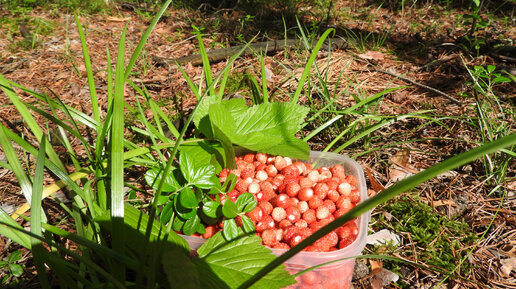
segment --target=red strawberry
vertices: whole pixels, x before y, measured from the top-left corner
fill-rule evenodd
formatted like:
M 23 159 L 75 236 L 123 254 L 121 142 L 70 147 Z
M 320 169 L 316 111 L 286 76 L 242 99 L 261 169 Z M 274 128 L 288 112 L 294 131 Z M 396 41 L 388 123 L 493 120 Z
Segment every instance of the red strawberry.
M 241 171 L 240 176 L 242 179 L 253 178 L 254 178 L 255 172 L 254 174 L 254 169 L 248 168 L 246 168 Z
M 265 215 L 263 209 L 259 206 L 256 207 L 256 208 L 251 211 L 252 212 L 247 213 L 247 216 L 255 223 L 256 223 L 262 220 Z
M 258 161 L 265 164 L 267 162 L 268 156 L 267 154 L 261 153 L 257 153 L 255 157 L 257 161 Z
M 297 203 L 297 207 L 300 212 L 301 213 L 303 214 L 304 213 L 309 209 L 308 202 L 304 201 L 300 201 Z
M 272 213 L 272 217 L 274 220 L 275 221 L 279 223 L 280 221 L 284 220 L 287 216 L 286 210 L 284 208 L 280 207 L 277 207 L 273 209 Z
M 286 208 L 288 204 L 289 196 L 285 194 L 279 194 L 279 195 L 272 199 L 272 203 L 277 207 L 281 207 Z
M 209 225 L 211 226 L 206 226 L 206 231 L 202 236 L 202 238 L 207 239 L 211 237 L 217 232 L 217 227 L 216 229 L 215 225 Z
M 290 249 L 290 246 L 288 244 L 281 242 L 277 242 L 279 243 L 274 244 L 272 248 L 275 249 L 282 249 L 286 250 Z
M 335 175 L 344 175 L 345 171 L 344 172 L 344 167 L 342 165 L 336 164 L 338 165 L 335 165 L 329 169 L 332 174 Z
M 277 176 L 278 172 L 277 168 L 273 165 L 269 165 L 265 168 L 265 172 L 271 177 Z
M 284 229 L 288 227 L 292 226 L 292 224 L 289 220 L 285 219 L 283 219 L 283 220 L 279 222 L 278 226 L 280 229 Z
M 300 185 L 296 182 L 291 182 L 293 183 L 289 183 L 286 185 L 285 192 L 288 196 L 292 197 L 296 196 L 301 189 Z
M 355 189 L 351 191 L 350 198 L 351 202 L 356 203 L 358 203 L 360 200 L 360 191 L 359 193 L 358 189 Z
M 272 213 L 273 207 L 271 203 L 267 201 L 262 201 L 258 203 L 258 206 L 263 210 L 264 216 L 269 215 Z
M 287 166 L 282 170 L 281 169 L 281 174 L 285 175 L 286 176 L 299 177 L 300 173 L 298 167 L 295 165 L 292 164 Z
M 344 196 L 350 196 L 351 192 L 352 189 L 350 184 L 346 182 L 343 182 L 339 184 L 337 189 L 340 194 Z
M 249 163 L 253 163 L 255 160 L 255 155 L 250 153 L 248 154 L 246 154 L 243 158 L 243 160 Z
M 294 235 L 298 234 L 300 228 L 294 225 L 293 225 L 289 227 L 288 227 L 283 230 L 283 240 L 286 242 L 290 242 L 290 241 Z
M 294 167 L 295 165 L 299 172 L 299 175 L 303 175 L 303 174 L 306 169 L 306 168 L 305 164 L 299 161 L 297 161 L 293 163 Z
M 267 180 L 268 176 L 268 174 L 263 170 L 258 170 L 255 174 L 255 178 L 260 181 L 264 181 Z
M 339 240 L 336 232 L 330 232 L 330 233 L 326 235 L 320 239 L 316 241 L 313 245 L 320 248 L 324 251 L 326 252 L 330 250 L 330 248 L 337 246 Z
M 312 209 L 309 209 L 304 213 L 302 218 L 309 224 L 317 220 L 316 215 L 316 211 Z
M 287 165 L 287 163 L 285 159 L 281 156 L 276 156 L 275 161 L 274 159 L 274 164 L 278 171 L 280 171 L 284 169 Z
M 315 183 L 313 180 L 307 177 L 303 177 L 299 179 L 299 183 L 302 188 L 312 188 Z
M 260 185 L 258 183 L 254 182 L 250 184 L 249 184 L 248 188 L 248 192 L 250 192 L 252 194 L 257 194 L 260 190 Z
M 354 239 L 355 238 L 345 238 L 347 239 L 342 239 L 339 241 L 339 245 L 338 248 L 341 249 L 346 247 L 353 243 Z
M 257 223 L 255 227 L 257 232 L 260 233 L 268 229 L 272 229 L 275 227 L 275 223 L 271 216 L 265 216 L 262 220 Z
M 302 275 L 301 276 L 301 282 L 304 284 L 309 285 L 313 285 L 317 283 L 318 281 L 318 277 L 317 273 L 313 271 L 308 271 L 310 272 L 307 272 Z
M 298 207 L 290 206 L 286 208 L 286 219 L 293 223 L 295 223 L 300 219 L 301 215 L 301 214 L 297 208 Z
M 335 203 L 332 201 L 328 199 L 326 200 L 324 200 L 324 207 L 325 205 L 328 209 L 331 215 L 332 214 L 335 212 L 336 208 Z
M 308 227 L 308 223 L 303 219 L 301 219 L 297 221 L 294 225 L 300 228 L 306 228 Z
M 316 209 L 323 205 L 323 201 L 320 198 L 316 197 L 312 197 L 308 202 L 309 207 L 312 209 Z
M 297 195 L 298 199 L 301 201 L 310 201 L 314 196 L 314 192 L 312 188 L 304 187 L 302 187 L 299 191 Z
M 329 190 L 327 195 L 327 199 L 331 200 L 331 201 L 335 202 L 339 199 L 340 195 L 336 190 Z
M 271 229 L 265 229 L 261 234 L 262 241 L 264 245 L 269 246 L 271 246 L 277 243 L 276 234 L 275 230 Z
M 339 180 L 335 178 L 330 178 L 323 181 L 328 185 L 329 190 L 337 190 L 339 184 Z
M 322 200 L 324 200 L 326 197 L 329 190 L 329 188 L 327 184 L 325 183 L 318 183 L 313 187 L 314 193 L 314 194 Z

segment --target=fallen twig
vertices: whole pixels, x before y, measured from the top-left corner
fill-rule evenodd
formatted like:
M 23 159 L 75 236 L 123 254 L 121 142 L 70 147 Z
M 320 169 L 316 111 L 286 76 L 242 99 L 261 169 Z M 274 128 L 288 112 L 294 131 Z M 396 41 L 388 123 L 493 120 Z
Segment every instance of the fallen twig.
M 410 79 L 394 73 L 374 67 L 374 65 L 367 61 L 361 60 L 362 59 L 357 59 L 357 61 L 368 64 L 373 70 L 382 73 L 398 78 L 404 81 L 414 85 L 428 90 L 436 93 L 440 95 L 445 97 L 454 103 L 462 106 L 462 102 L 445 93 L 441 91 L 426 85 L 422 84 Z

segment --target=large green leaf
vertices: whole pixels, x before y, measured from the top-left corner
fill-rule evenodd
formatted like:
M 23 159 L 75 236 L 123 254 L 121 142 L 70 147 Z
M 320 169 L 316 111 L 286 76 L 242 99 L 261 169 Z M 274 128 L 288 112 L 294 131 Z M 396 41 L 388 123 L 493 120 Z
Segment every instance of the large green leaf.
M 219 103 L 216 95 L 211 96 L 206 96 L 199 105 L 197 109 L 193 118 L 193 121 L 196 127 L 207 137 L 211 137 L 212 133 L 208 117 L 208 113 L 209 109 L 212 104 Z
M 295 159 L 299 159 L 308 160 L 309 158 L 310 148 L 306 141 L 301 140 L 294 137 L 291 137 L 287 139 L 286 138 L 285 142 L 263 149 L 263 152 L 274 155 L 288 156 Z
M 170 288 L 198 289 L 202 288 L 199 275 L 195 265 L 190 259 L 188 253 L 190 252 L 178 247 L 173 247 L 165 252 L 164 253 L 162 259 L 163 268 L 169 282 Z
M 237 129 L 236 134 L 245 135 L 258 132 L 261 132 L 267 135 L 280 136 L 291 136 L 297 132 L 309 111 L 309 108 L 293 103 L 275 102 L 273 103 L 264 103 L 249 108 L 244 114 L 240 114 L 240 117 L 236 119 Z
M 216 275 L 217 279 L 224 281 L 230 288 L 238 288 L 241 284 L 259 271 L 264 266 L 276 258 L 269 249 L 261 245 L 261 239 L 255 235 L 249 236 L 244 236 L 231 242 L 226 242 L 220 232 L 209 239 L 199 248 L 198 252 L 200 259 L 193 261 L 199 264 L 198 268 L 200 275 L 205 276 Z M 282 288 L 295 283 L 294 277 L 289 275 L 282 264 L 256 283 L 252 288 L 262 288 L 267 289 Z M 203 278 L 200 282 L 208 282 L 212 278 Z M 202 288 L 208 288 L 207 284 Z
M 188 183 L 197 187 L 205 189 L 209 189 L 215 187 L 220 187 L 220 182 L 215 173 L 215 167 L 212 165 L 204 165 L 197 167 L 194 162 L 192 155 L 186 152 L 181 152 L 179 160 L 181 172 Z
M 154 191 L 157 191 L 160 181 L 163 175 L 163 169 L 158 167 L 153 168 L 148 170 L 145 174 L 145 179 L 148 185 L 152 187 Z M 174 176 L 174 172 L 172 170 L 171 173 L 166 176 L 164 184 L 162 188 L 162 192 L 173 192 L 181 188 L 181 186 Z
M 215 166 L 217 174 L 222 170 L 222 166 L 225 164 L 225 160 L 224 149 L 219 142 L 201 141 L 196 141 L 196 139 L 190 139 L 179 147 L 179 151 L 184 151 L 188 153 L 193 156 L 194 165 L 198 167 L 204 164 L 210 163 Z M 194 141 L 196 142 L 189 142 Z

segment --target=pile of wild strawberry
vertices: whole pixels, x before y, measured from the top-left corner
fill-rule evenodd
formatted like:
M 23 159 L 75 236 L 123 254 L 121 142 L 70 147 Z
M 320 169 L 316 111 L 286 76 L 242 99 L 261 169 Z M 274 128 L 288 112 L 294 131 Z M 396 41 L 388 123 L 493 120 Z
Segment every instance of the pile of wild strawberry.
M 224 169 L 219 176 L 222 183 L 231 172 L 239 178 L 233 190 L 226 194 L 234 203 L 239 195 L 248 192 L 254 195 L 258 204 L 255 209 L 246 215 L 255 223 L 256 233 L 261 237 L 264 245 L 277 249 L 288 249 L 296 245 L 313 233 L 354 207 L 360 200 L 360 195 L 355 177 L 344 173 L 344 168 L 340 165 L 315 169 L 309 164 L 298 161 L 293 162 L 290 158 L 278 156 L 274 157 L 262 153 L 242 155 L 236 158 L 237 169 L 232 170 Z M 305 251 L 320 252 L 326 252 L 344 248 L 354 241 L 358 233 L 358 229 L 355 221 L 350 221 L 317 241 L 312 245 L 306 248 Z M 208 227 L 203 237 L 208 238 L 221 228 L 221 223 Z M 226 195 L 220 194 L 221 202 L 225 201 Z

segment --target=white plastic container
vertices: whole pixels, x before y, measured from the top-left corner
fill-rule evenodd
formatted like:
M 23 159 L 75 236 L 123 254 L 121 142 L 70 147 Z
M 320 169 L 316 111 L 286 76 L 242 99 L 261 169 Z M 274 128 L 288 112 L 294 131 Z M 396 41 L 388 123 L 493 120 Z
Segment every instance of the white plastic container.
M 348 246 L 339 250 L 328 252 L 301 252 L 285 262 L 287 269 L 292 273 L 296 273 L 305 269 L 325 263 L 341 259 L 360 255 L 365 246 L 368 226 L 370 219 L 370 211 L 361 216 L 356 220 L 359 232 L 355 241 Z M 346 289 L 350 288 L 355 261 L 353 258 L 322 266 L 298 277 L 297 279 L 298 283 L 287 288 L 291 289 L 296 288 Z M 346 156 L 332 153 L 311 151 L 310 156 L 310 162 L 314 168 L 325 167 L 329 167 L 339 164 L 343 166 L 346 175 L 352 175 L 356 178 L 358 182 L 356 186 L 360 192 L 361 202 L 368 199 L 366 184 L 363 171 L 358 163 Z M 191 250 L 196 250 L 203 244 L 205 240 L 190 236 L 181 235 L 189 243 Z M 273 253 L 280 256 L 285 250 L 272 249 Z

